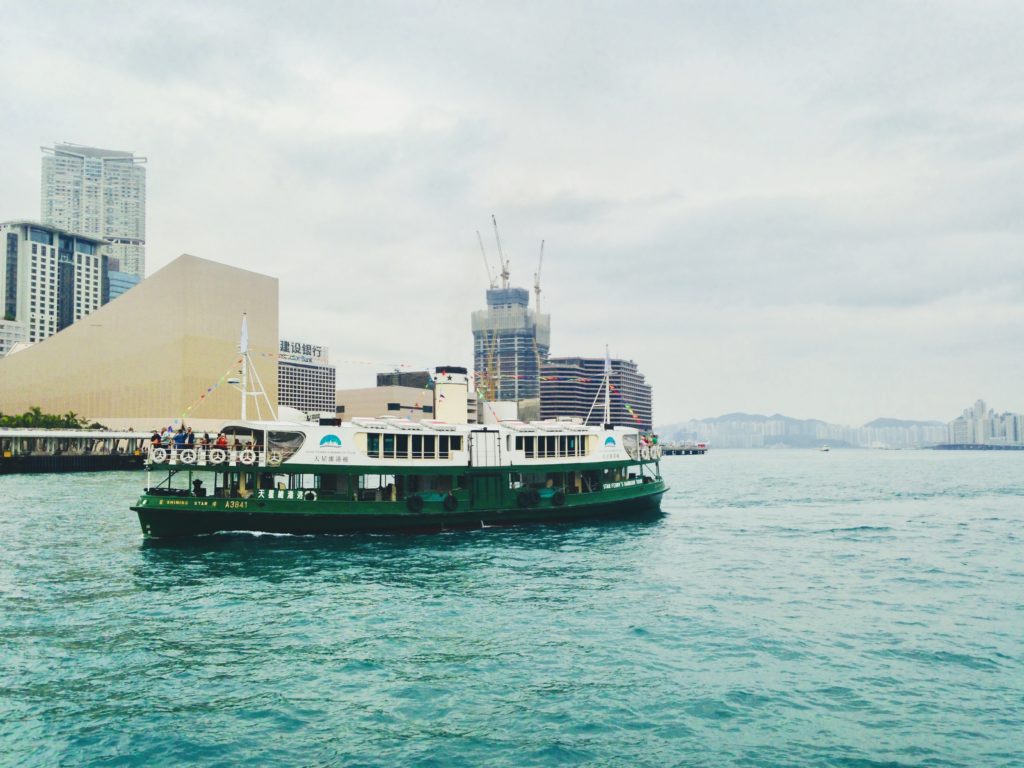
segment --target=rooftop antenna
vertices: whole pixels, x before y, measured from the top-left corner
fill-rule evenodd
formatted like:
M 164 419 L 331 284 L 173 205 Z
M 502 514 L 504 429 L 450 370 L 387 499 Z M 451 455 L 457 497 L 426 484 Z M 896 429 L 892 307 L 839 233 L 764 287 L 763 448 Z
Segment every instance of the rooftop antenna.
M 501 273 L 502 283 L 502 287 L 506 290 L 509 286 L 509 281 L 510 275 L 509 262 L 505 257 L 501 244 L 496 218 L 492 213 L 492 220 L 494 228 L 499 257 L 502 269 Z
M 535 302 L 536 306 L 536 312 L 539 316 L 541 307 L 540 300 L 541 288 L 540 283 L 540 279 L 542 267 L 544 251 L 544 240 L 542 240 L 540 248 L 540 253 L 537 270 L 534 274 L 534 290 L 536 298 Z
M 486 253 L 480 232 L 477 230 L 478 239 L 488 279 L 490 289 L 496 289 L 496 281 L 491 269 Z

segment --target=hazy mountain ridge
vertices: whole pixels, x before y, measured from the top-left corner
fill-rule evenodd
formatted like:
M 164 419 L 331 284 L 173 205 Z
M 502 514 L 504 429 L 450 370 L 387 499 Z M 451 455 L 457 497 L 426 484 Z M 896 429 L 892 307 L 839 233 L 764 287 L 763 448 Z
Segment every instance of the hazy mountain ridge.
M 865 447 L 908 448 L 923 447 L 945 442 L 947 438 L 947 426 L 944 422 L 904 420 L 886 417 L 877 418 L 861 427 L 833 424 L 817 419 L 800 419 L 779 414 L 768 415 L 735 412 L 716 416 L 658 426 L 655 431 L 666 441 L 700 441 L 723 447 L 781 447 L 804 448 L 827 446 L 832 447 Z

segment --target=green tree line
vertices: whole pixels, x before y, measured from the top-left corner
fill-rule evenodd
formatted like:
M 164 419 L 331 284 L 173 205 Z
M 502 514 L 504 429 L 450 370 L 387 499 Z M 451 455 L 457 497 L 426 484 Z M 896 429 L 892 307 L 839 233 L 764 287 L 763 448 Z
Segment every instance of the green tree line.
M 0 428 L 39 428 L 62 429 L 81 429 L 87 427 L 87 420 L 72 411 L 62 415 L 56 414 L 44 414 L 39 406 L 34 406 L 21 415 L 7 415 L 0 412 Z

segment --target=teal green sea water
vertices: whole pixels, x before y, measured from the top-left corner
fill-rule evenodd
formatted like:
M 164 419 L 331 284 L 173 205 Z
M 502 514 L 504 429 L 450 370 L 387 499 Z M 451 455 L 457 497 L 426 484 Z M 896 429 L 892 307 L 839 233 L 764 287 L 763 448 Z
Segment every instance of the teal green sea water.
M 172 545 L 144 543 L 130 504 L 144 478 L 131 474 L 0 477 L 0 766 L 298 766 L 1023 766 L 1024 743 L 1024 453 L 837 451 L 715 451 L 703 457 L 670 457 L 661 463 L 672 486 L 660 520 L 482 530 L 429 536 L 290 537 L 231 535 Z

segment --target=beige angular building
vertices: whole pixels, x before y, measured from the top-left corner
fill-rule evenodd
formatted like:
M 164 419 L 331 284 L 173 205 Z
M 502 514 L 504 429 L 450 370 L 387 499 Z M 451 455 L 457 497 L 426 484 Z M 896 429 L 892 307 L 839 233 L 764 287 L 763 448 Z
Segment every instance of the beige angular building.
M 239 339 L 243 313 L 247 314 L 250 356 L 271 403 L 277 403 L 278 279 L 188 255 L 181 256 L 128 292 L 55 335 L 0 360 L 0 413 L 21 413 L 36 405 L 48 413 L 74 412 L 113 429 L 152 429 L 184 420 L 195 429 L 213 429 L 226 419 L 239 417 L 241 393 L 227 381 L 240 371 Z M 249 417 L 256 417 L 254 398 L 249 401 Z M 263 418 L 269 417 L 263 403 Z

